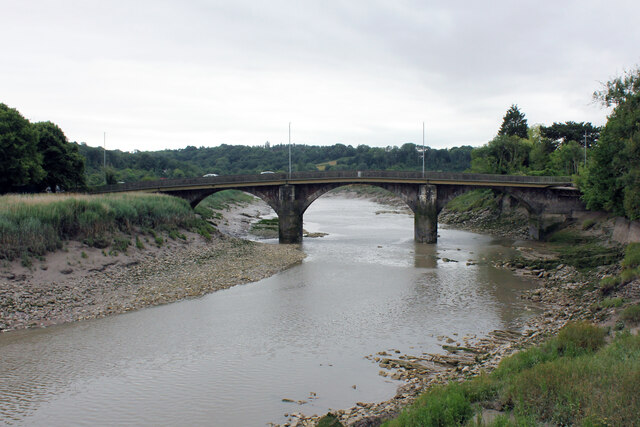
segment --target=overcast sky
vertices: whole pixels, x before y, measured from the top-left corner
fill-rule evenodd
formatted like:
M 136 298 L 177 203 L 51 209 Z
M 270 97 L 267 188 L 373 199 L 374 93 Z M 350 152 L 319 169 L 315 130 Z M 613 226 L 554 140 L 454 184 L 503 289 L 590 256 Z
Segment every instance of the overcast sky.
M 107 148 L 130 151 L 235 144 L 287 143 L 289 121 L 292 125 L 292 142 L 318 145 L 343 144 L 383 146 L 422 142 L 422 122 L 426 122 L 426 144 L 436 148 L 484 144 L 495 136 L 509 105 L 517 104 L 530 124 L 585 120 L 598 125 L 605 124 L 608 111 L 593 103 L 591 95 L 601 84 L 640 63 L 640 0 L 524 1 L 496 1 L 320 0 L 316 1 L 108 0 L 0 0 L 0 101 L 16 109 L 33 122 L 50 120 L 62 128 L 69 140 L 101 147 L 105 131 Z

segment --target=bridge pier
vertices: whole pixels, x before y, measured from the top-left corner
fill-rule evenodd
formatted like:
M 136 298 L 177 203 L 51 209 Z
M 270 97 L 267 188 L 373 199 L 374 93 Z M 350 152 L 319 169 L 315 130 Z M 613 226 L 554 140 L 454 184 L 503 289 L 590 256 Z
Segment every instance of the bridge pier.
M 414 214 L 414 240 L 419 243 L 437 243 L 437 219 L 438 215 L 437 204 L 437 187 L 434 185 L 419 185 L 416 203 L 413 208 Z
M 302 201 L 296 199 L 295 185 L 281 185 L 278 190 L 278 208 L 276 211 L 279 221 L 279 243 L 292 244 L 297 244 L 302 242 L 303 228 L 303 212 Z

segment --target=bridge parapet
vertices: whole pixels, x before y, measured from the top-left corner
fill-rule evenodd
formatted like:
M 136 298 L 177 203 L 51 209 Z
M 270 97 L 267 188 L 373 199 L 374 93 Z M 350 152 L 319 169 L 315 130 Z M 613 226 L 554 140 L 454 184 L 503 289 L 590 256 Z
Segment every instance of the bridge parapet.
M 154 180 L 101 186 L 95 189 L 94 193 L 104 193 L 134 191 L 158 191 L 199 187 L 219 187 L 265 185 L 320 181 L 343 181 L 356 182 L 396 181 L 401 182 L 405 181 L 425 183 L 478 185 L 491 183 L 500 186 L 528 186 L 545 187 L 549 186 L 568 187 L 573 186 L 571 177 L 561 176 L 530 176 L 443 172 L 426 172 L 424 177 L 421 172 L 409 171 L 353 171 L 300 172 L 295 172 L 290 175 L 285 173 L 254 174 L 248 175 L 226 175 L 214 177 L 202 177 Z

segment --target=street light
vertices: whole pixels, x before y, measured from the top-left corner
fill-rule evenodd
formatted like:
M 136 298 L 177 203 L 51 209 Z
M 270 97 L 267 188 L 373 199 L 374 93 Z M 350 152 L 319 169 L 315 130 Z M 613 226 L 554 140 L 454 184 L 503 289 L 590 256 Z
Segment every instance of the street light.
M 291 179 L 292 168 L 291 161 L 291 122 L 289 122 L 289 179 Z
M 422 177 L 425 178 L 425 124 L 423 120 L 423 129 L 422 148 Z

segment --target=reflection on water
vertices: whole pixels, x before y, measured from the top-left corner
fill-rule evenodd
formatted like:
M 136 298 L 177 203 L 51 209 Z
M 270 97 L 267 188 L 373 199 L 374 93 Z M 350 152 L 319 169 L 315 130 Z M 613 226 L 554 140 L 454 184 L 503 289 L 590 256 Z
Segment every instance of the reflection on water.
M 331 233 L 322 239 L 306 239 L 303 245 L 308 257 L 302 264 L 263 281 L 214 293 L 205 297 L 108 318 L 39 330 L 6 333 L 0 336 L 0 420 L 9 425 L 186 425 L 263 426 L 267 421 L 282 422 L 284 413 L 298 411 L 321 414 L 329 408 L 350 407 L 358 401 L 379 401 L 393 396 L 398 383 L 377 375 L 379 367 L 362 357 L 391 347 L 407 353 L 439 351 L 438 335 L 486 333 L 494 329 L 515 328 L 528 312 L 517 293 L 530 285 L 506 271 L 491 268 L 489 261 L 509 253 L 508 243 L 463 231 L 441 229 L 438 245 L 422 245 L 413 243 L 413 219 L 405 215 L 374 213 L 381 208 L 371 201 L 320 199 L 305 213 L 305 229 Z M 281 399 L 309 400 L 301 407 Z M 319 399 L 307 399 L 313 391 Z

